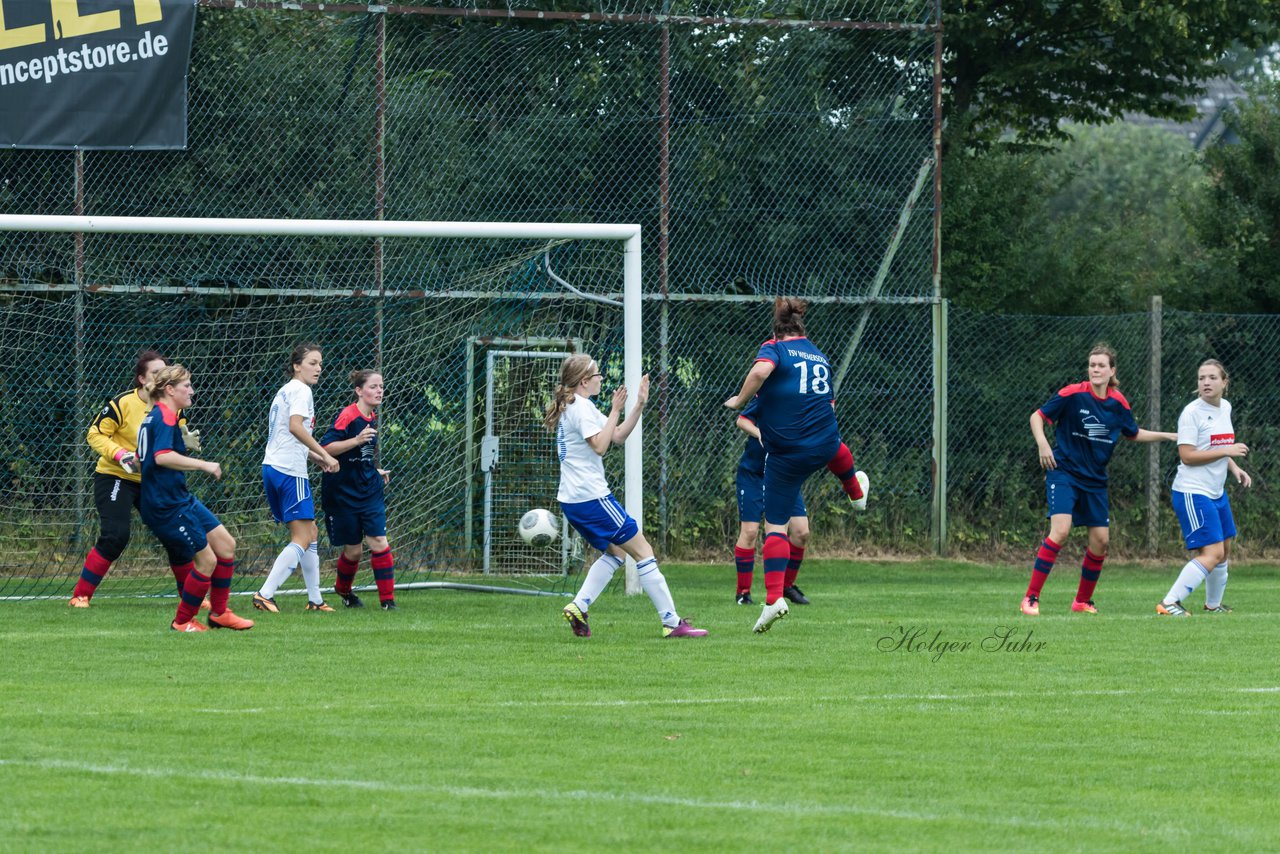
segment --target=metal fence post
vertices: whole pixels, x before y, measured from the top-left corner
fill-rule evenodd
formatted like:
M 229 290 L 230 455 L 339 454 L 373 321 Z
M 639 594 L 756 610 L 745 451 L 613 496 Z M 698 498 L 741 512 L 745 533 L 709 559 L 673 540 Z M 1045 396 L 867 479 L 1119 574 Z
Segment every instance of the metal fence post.
M 74 234 L 74 318 L 75 390 L 74 417 L 77 428 L 86 413 L 86 393 L 85 360 L 86 340 L 85 309 L 86 290 L 85 263 L 85 233 L 77 230 Z M 73 443 L 74 450 L 71 457 L 75 470 L 74 482 L 78 485 L 75 490 L 74 506 L 77 521 L 86 519 L 85 495 L 91 490 L 90 460 L 82 435 L 79 440 Z M 74 209 L 77 216 L 85 216 L 86 200 L 85 167 L 85 151 L 77 148 L 74 153 Z
M 948 300 L 943 299 L 935 302 L 932 307 L 933 353 L 933 414 L 932 437 L 933 485 L 931 523 L 932 545 L 936 556 L 946 556 L 948 543 L 947 520 L 947 376 L 948 371 L 947 346 Z
M 1161 430 L 1162 328 L 1162 296 L 1152 295 L 1150 310 L 1150 339 L 1149 343 L 1150 361 L 1148 423 L 1153 430 Z M 1148 554 L 1153 557 L 1157 551 L 1159 535 L 1159 508 L 1161 488 L 1160 465 L 1160 442 L 1148 444 L 1147 501 L 1147 532 L 1146 541 Z

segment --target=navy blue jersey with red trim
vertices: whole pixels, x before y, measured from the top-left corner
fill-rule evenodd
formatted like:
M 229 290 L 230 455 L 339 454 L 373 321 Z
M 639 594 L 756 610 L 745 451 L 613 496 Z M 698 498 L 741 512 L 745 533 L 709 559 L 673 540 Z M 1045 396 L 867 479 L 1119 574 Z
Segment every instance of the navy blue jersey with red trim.
M 377 469 L 376 462 L 377 439 L 376 434 L 373 441 L 359 444 L 336 456 L 340 465 L 337 473 L 323 473 L 322 478 L 322 504 L 330 512 L 346 508 L 356 508 L 382 503 L 384 499 L 382 478 Z M 320 441 L 322 446 L 354 438 L 369 426 L 377 428 L 377 411 L 366 418 L 354 402 L 340 411 Z
M 807 338 L 799 337 L 780 340 L 768 340 L 761 345 L 755 361 L 767 361 L 776 366 L 759 390 L 760 416 L 758 421 L 765 450 L 774 453 L 803 448 L 819 447 L 840 441 L 833 407 L 832 372 L 828 358 Z
M 744 473 L 758 477 L 762 476 L 764 471 L 766 453 L 760 440 L 753 436 L 747 435 L 744 448 L 738 464 L 738 470 Z M 759 398 L 754 396 L 744 409 L 739 413 L 738 417 L 747 419 L 758 426 L 759 410 Z
M 186 481 L 186 472 L 161 466 L 156 459 L 166 453 L 174 452 L 185 455 L 187 451 L 181 432 L 179 415 L 157 402 L 143 419 L 138 433 L 137 454 L 141 467 L 140 512 L 144 519 L 162 517 L 188 503 L 191 498 Z
M 1058 468 L 1071 475 L 1084 486 L 1105 488 L 1108 479 L 1107 467 L 1120 435 L 1133 439 L 1139 431 L 1128 402 L 1118 389 L 1110 388 L 1105 398 L 1096 398 L 1088 380 L 1065 387 L 1037 410 L 1045 420 L 1055 425 L 1055 457 Z

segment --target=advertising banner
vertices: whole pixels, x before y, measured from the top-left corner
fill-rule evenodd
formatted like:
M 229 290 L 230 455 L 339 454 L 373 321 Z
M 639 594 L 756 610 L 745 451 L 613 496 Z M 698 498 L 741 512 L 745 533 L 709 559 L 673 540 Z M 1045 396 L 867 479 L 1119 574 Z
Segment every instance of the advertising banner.
M 0 146 L 12 148 L 137 150 L 185 148 L 187 143 L 186 110 L 186 81 L 196 13 L 195 0 L 0 0 Z

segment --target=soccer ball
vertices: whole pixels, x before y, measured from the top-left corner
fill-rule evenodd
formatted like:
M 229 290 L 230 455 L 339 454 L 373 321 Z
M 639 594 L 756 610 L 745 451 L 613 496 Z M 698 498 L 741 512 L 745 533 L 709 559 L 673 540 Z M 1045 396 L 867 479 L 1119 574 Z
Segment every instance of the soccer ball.
M 554 514 L 544 509 L 533 509 L 524 514 L 519 523 L 519 533 L 526 543 L 535 546 L 546 546 L 556 541 L 559 535 L 559 524 Z

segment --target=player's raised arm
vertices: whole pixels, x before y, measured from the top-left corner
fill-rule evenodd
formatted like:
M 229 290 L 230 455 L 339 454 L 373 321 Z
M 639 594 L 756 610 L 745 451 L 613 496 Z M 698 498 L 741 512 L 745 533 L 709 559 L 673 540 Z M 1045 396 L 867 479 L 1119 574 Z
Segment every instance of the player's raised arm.
M 757 360 L 748 371 L 738 394 L 726 399 L 724 405 L 728 408 L 735 410 L 740 410 L 753 398 L 766 381 L 772 374 L 776 366 L 772 361 Z
M 636 403 L 623 422 L 619 424 L 613 432 L 612 443 L 616 445 L 622 445 L 638 423 L 648 399 L 650 380 L 649 374 L 642 375 Z

